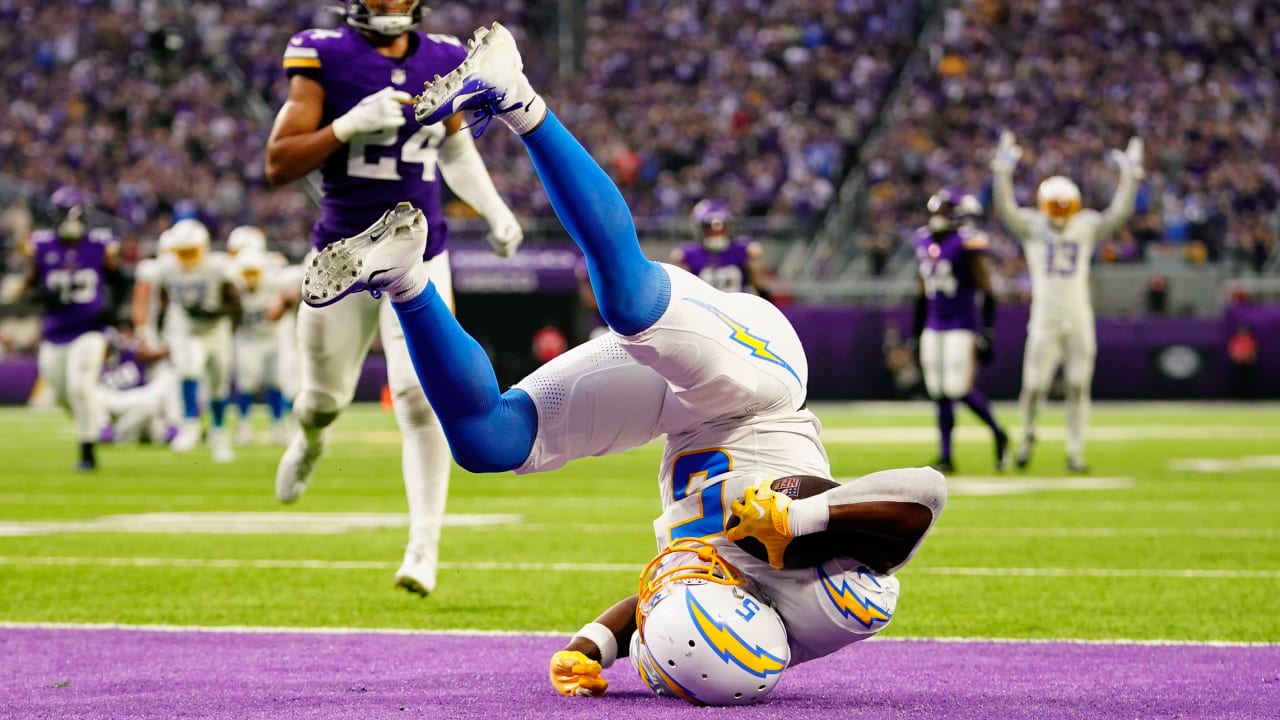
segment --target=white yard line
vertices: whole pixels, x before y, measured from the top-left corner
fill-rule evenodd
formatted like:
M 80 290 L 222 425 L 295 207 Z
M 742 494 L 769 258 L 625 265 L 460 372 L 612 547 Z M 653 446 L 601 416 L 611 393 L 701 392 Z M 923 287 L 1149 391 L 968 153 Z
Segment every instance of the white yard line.
M 313 560 L 200 558 L 48 556 L 0 556 L 0 565 L 25 566 L 171 567 L 213 569 L 299 569 L 334 570 L 383 570 L 395 568 L 395 563 L 376 561 L 337 561 Z M 907 569 L 908 574 L 927 575 L 994 577 L 1135 577 L 1246 579 L 1280 579 L 1280 570 L 1117 568 L 1022 568 L 1000 567 L 925 567 Z M 558 572 L 639 573 L 640 563 L 569 563 L 441 562 L 441 570 Z
M 1280 437 L 1280 429 L 1272 427 L 1212 425 L 1126 425 L 1122 426 L 1095 426 L 1090 428 L 1087 435 L 1089 442 L 1165 441 L 1182 443 L 1190 441 L 1253 440 L 1261 439 L 1274 440 Z M 866 445 L 927 443 L 937 441 L 937 429 L 930 426 L 878 426 L 880 427 L 826 428 L 822 434 L 823 443 Z M 992 433 L 984 427 L 969 425 L 954 429 L 954 438 L 961 441 L 990 441 Z M 1065 439 L 1065 428 L 1050 426 L 1037 430 L 1037 440 L 1042 441 L 1061 441 Z
M 214 626 L 96 623 L 15 622 L 0 621 L 0 629 L 28 630 L 123 631 L 165 633 L 322 635 L 376 635 L 433 637 L 448 636 L 493 637 L 525 637 L 529 636 L 567 638 L 572 631 L 539 630 L 517 631 L 473 629 L 431 630 L 390 628 L 258 626 Z M 1102 646 L 1269 648 L 1277 647 L 1278 643 L 1217 641 L 1194 641 L 1163 639 L 1090 639 L 919 637 L 884 637 L 877 635 L 867 641 L 879 643 L 1018 644 L 1038 645 L 1059 644 Z

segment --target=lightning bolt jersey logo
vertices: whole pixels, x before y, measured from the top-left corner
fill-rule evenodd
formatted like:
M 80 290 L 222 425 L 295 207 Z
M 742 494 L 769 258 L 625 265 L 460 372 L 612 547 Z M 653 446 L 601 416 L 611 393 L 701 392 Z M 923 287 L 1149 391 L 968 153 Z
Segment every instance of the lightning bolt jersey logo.
M 692 298 L 683 298 L 687 301 L 709 312 L 731 329 L 730 339 L 751 350 L 752 356 L 783 368 L 796 379 L 797 383 L 802 383 L 797 373 L 788 362 L 769 349 L 769 341 L 751 333 L 746 326 L 730 317 L 714 306 Z
M 842 578 L 838 587 L 824 569 L 819 566 L 818 573 L 826 598 L 847 618 L 851 618 L 869 630 L 877 621 L 886 625 L 893 615 L 861 595 L 848 585 L 848 581 Z M 860 567 L 859 576 L 868 576 L 878 587 L 879 584 L 871 574 Z
M 779 673 L 787 666 L 787 660 L 780 658 L 757 646 L 750 644 L 725 623 L 712 617 L 697 600 L 692 592 L 685 592 L 686 605 L 696 627 L 718 656 L 726 663 L 733 662 L 751 674 L 762 678 Z

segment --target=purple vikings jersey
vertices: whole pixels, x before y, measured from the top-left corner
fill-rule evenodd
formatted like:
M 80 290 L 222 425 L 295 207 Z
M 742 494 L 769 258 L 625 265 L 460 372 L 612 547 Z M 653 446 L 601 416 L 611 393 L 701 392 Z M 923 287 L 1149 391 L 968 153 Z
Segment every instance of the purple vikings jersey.
M 103 330 L 104 324 L 104 312 L 106 305 L 105 272 L 108 254 L 115 241 L 112 231 L 98 228 L 90 230 L 80 241 L 73 243 L 64 242 L 52 231 L 37 231 L 30 239 L 41 289 L 56 296 L 58 304 L 45 312 L 43 319 L 43 339 L 58 344 L 68 343 L 86 332 Z
M 976 304 L 977 282 L 970 269 L 969 254 L 984 252 L 988 245 L 986 235 L 980 232 L 963 228 L 937 237 L 926 228 L 920 228 L 916 234 L 915 246 L 927 303 L 926 327 L 935 330 L 978 329 Z
M 101 385 L 114 390 L 128 390 L 145 385 L 149 379 L 149 373 L 148 364 L 142 361 L 136 353 L 136 347 L 131 343 L 117 345 L 113 343 L 111 354 L 104 366 L 101 376 Z
M 414 121 L 412 105 L 404 107 L 407 122 L 401 127 L 353 137 L 322 164 L 323 192 L 320 218 L 313 230 L 312 243 L 318 249 L 362 231 L 398 202 L 409 201 L 424 212 L 430 226 L 425 259 L 443 252 L 448 233 L 442 214 L 440 179 L 437 166 L 438 148 L 446 136 L 443 124 L 424 127 Z M 293 36 L 284 55 L 282 64 L 289 76 L 302 75 L 322 84 L 325 95 L 321 128 L 348 111 L 365 97 L 389 86 L 413 94 L 420 92 L 425 82 L 447 74 L 463 61 L 467 49 L 454 37 L 411 32 L 409 55 L 400 61 L 380 55 L 355 29 L 344 27 L 336 29 L 311 29 Z
M 743 292 L 748 275 L 747 268 L 749 261 L 759 255 L 759 247 L 752 241 L 745 239 L 735 239 L 723 250 L 717 252 L 708 250 L 698 242 L 688 243 L 679 247 L 676 254 L 676 259 L 687 267 L 690 272 L 717 289 L 726 292 Z

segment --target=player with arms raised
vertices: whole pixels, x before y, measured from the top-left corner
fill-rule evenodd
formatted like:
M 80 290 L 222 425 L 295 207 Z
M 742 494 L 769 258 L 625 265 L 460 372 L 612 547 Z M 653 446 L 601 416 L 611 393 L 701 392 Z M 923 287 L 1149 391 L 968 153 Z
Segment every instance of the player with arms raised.
M 452 305 L 451 280 L 446 249 L 447 231 L 441 208 L 441 179 L 490 223 L 490 241 L 499 255 L 510 255 L 522 240 L 522 229 L 496 190 L 460 116 L 433 127 L 410 125 L 409 88 L 417 88 L 438 75 L 446 75 L 463 61 L 466 51 L 458 39 L 416 31 L 426 10 L 418 0 L 351 0 L 345 3 L 345 28 L 307 30 L 292 37 L 282 59 L 289 78 L 289 97 L 276 118 L 266 151 L 266 177 L 275 186 L 293 181 L 318 168 L 322 171 L 324 196 L 311 241 L 317 250 L 361 231 L 381 215 L 389 200 L 409 200 L 426 212 L 431 238 L 423 257 L 439 290 Z M 409 542 L 395 584 L 425 597 L 435 586 L 438 548 L 450 467 L 447 445 L 438 422 L 415 379 L 401 330 L 387 304 L 364 296 L 329 311 L 301 308 L 297 319 L 300 350 L 301 384 L 293 409 L 301 427 L 280 460 L 276 477 L 276 495 L 283 502 L 293 502 L 303 493 L 324 450 L 326 429 L 352 400 L 362 364 L 375 331 L 380 329 L 394 408 L 403 438 L 403 469 L 410 516 Z
M 719 291 L 682 269 L 644 258 L 625 199 L 602 170 L 530 87 L 511 34 L 498 25 L 477 32 L 465 64 L 426 88 L 415 109 L 420 122 L 438 122 L 459 105 L 481 116 L 495 116 L 520 135 L 560 220 L 584 252 L 600 309 L 611 331 L 562 354 L 503 394 L 485 351 L 456 321 L 420 256 L 430 237 L 425 217 L 408 203 L 399 204 L 365 232 L 327 247 L 309 266 L 302 299 L 325 306 L 361 289 L 388 295 L 402 325 L 423 387 L 437 408 L 455 458 L 471 472 L 544 472 L 577 458 L 619 452 L 667 435 L 659 479 L 665 513 L 654 524 L 661 553 L 643 578 L 644 592 L 621 601 L 580 632 L 550 663 L 551 684 L 563 695 L 604 693 L 601 667 L 628 653 L 652 689 L 703 704 L 745 704 L 765 697 L 787 665 L 811 660 L 878 633 L 892 618 L 900 589 L 894 572 L 913 556 L 945 503 L 945 480 L 932 468 L 891 469 L 842 485 L 833 482 L 817 419 L 806 407 L 807 360 L 796 333 L 779 310 L 757 296 Z
M 1095 326 L 1089 281 L 1091 257 L 1098 242 L 1122 228 L 1134 211 L 1139 180 L 1144 176 L 1142 139 L 1131 138 L 1126 149 L 1110 151 L 1121 172 L 1113 200 L 1103 212 L 1082 208 L 1081 192 L 1076 184 L 1064 176 L 1051 176 L 1039 184 L 1036 209 L 1017 206 L 1011 177 L 1022 152 L 1011 132 L 1004 131 L 991 164 L 994 175 L 994 210 L 1009 231 L 1021 241 L 1032 282 L 1032 299 L 1019 402 L 1023 438 L 1015 460 L 1019 469 L 1028 465 L 1034 440 L 1037 409 L 1060 363 L 1064 367 L 1067 425 L 1067 470 L 1085 473 L 1088 468 L 1084 458 L 1085 435 L 1096 352 Z
M 684 244 L 673 250 L 670 262 L 700 278 L 717 289 L 727 292 L 742 292 L 749 287 L 764 299 L 772 299 L 765 280 L 762 247 L 750 238 L 731 236 L 732 213 L 727 205 L 720 201 L 708 198 L 697 202 L 690 214 L 699 235 L 698 241 Z
M 38 361 L 39 377 L 51 388 L 57 403 L 72 413 L 79 445 L 78 470 L 88 471 L 96 468 L 94 443 L 99 434 L 100 413 L 98 383 L 106 352 L 106 343 L 103 332 L 114 312 L 108 288 L 119 278 L 117 248 L 114 233 L 104 228 L 89 228 L 87 224 L 88 201 L 77 188 L 61 187 L 49 198 L 54 210 L 54 230 L 37 230 L 30 238 L 31 260 L 26 277 L 25 293 L 43 306 L 42 335 Z
M 1004 470 L 1007 464 L 1008 437 L 994 417 L 989 401 L 975 386 L 975 358 L 984 365 L 994 358 L 994 324 L 996 301 L 984 255 L 989 243 L 986 234 L 961 222 L 981 207 L 974 196 L 952 190 L 941 190 L 928 200 L 929 224 L 916 232 L 916 251 L 921 280 L 915 315 L 921 367 L 929 394 L 936 404 L 940 438 L 940 453 L 934 467 L 945 473 L 955 472 L 951 442 L 955 420 L 954 404 L 957 400 L 969 407 L 994 433 L 997 470 Z M 982 296 L 980 329 L 977 323 L 975 300 L 979 292 Z

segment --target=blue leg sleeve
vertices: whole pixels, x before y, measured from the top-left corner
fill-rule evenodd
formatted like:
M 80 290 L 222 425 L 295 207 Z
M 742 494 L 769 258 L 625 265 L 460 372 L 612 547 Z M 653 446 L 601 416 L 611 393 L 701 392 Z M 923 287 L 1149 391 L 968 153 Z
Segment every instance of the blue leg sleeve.
M 225 420 L 225 413 L 228 402 L 227 398 L 218 398 L 210 400 L 210 410 L 212 426 L 216 428 L 220 428 L 224 426 Z
M 473 472 L 501 472 L 522 466 L 531 451 L 537 430 L 537 411 L 532 399 L 522 390 L 513 389 L 501 394 L 489 358 L 481 346 L 462 329 L 432 283 L 417 297 L 393 305 L 404 331 L 410 356 L 422 387 L 441 423 L 455 459 L 464 468 Z
M 641 251 L 630 212 L 621 193 L 609 177 L 571 133 L 549 112 L 539 128 L 521 137 L 560 221 L 585 254 L 589 276 L 603 318 L 613 330 L 623 335 L 632 335 L 651 327 L 664 313 L 670 301 L 670 279 L 659 265 L 647 259 Z
M 183 379 L 181 383 L 181 391 L 184 410 L 184 417 L 188 419 L 195 419 L 199 417 L 199 390 L 198 381 L 193 379 Z
M 235 399 L 241 419 L 247 417 L 250 413 L 253 400 L 253 395 L 237 390 L 235 394 Z
M 285 411 L 286 402 L 282 392 L 278 387 L 268 387 L 266 394 L 266 399 L 272 421 L 277 421 L 281 419 Z

